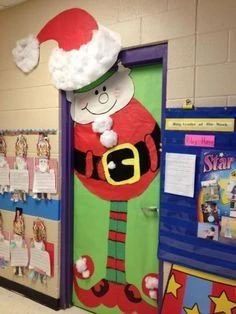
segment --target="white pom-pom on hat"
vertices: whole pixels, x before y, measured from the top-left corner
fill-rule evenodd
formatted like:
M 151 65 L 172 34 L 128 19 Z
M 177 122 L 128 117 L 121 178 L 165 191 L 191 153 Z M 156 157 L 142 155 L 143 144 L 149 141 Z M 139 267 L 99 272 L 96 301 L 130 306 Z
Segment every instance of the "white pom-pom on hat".
M 101 134 L 100 139 L 101 144 L 107 148 L 111 148 L 116 145 L 118 141 L 118 137 L 117 133 L 112 130 L 106 130 L 105 132 Z
M 53 50 L 49 62 L 49 70 L 51 74 L 54 85 L 59 89 L 69 91 L 79 89 L 97 80 L 109 70 L 116 63 L 121 47 L 121 40 L 119 35 L 97 24 L 95 20 L 90 14 L 83 10 L 78 8 L 74 8 L 63 11 L 48 22 L 39 33 L 36 38 L 30 36 L 26 39 L 18 41 L 15 49 L 13 49 L 13 55 L 17 66 L 27 73 L 31 71 L 38 63 L 39 57 L 39 45 L 46 41 L 51 40 L 57 41 L 59 47 Z
M 76 269 L 78 272 L 79 273 L 83 274 L 83 271 L 84 273 L 87 269 L 87 259 L 83 257 L 80 257 L 76 262 Z
M 98 133 L 102 133 L 106 131 L 106 130 L 110 130 L 112 127 L 113 121 L 111 117 L 109 116 L 101 116 L 96 118 L 92 124 L 92 128 L 94 132 Z
M 29 35 L 29 36 L 23 39 L 17 41 L 16 46 L 12 51 L 13 57 L 16 64 L 23 72 L 28 73 L 34 69 L 37 65 L 39 61 L 39 42 L 37 38 L 32 35 Z

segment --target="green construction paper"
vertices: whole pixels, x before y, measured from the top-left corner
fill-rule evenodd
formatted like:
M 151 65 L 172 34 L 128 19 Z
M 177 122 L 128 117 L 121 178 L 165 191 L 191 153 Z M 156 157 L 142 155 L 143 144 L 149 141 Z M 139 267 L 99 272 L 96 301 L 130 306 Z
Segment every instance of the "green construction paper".
M 88 255 L 93 259 L 95 266 L 95 272 L 91 279 L 79 281 L 82 288 L 88 289 L 103 278 L 106 278 L 106 268 L 108 248 L 108 237 L 109 227 L 116 231 L 121 231 L 125 230 L 125 223 L 115 221 L 109 225 L 109 214 L 110 206 L 115 206 L 116 201 L 111 205 L 109 201 L 104 201 L 87 191 L 77 178 L 75 178 L 74 199 L 75 199 L 74 214 L 74 262 L 82 255 Z M 158 175 L 145 192 L 140 196 L 127 202 L 128 212 L 128 216 L 126 244 L 126 278 L 128 282 L 133 284 L 138 287 L 145 301 L 155 306 L 156 302 L 145 296 L 142 291 L 141 286 L 143 278 L 149 273 L 157 273 L 158 269 L 157 250 L 158 226 L 158 218 L 157 214 L 152 212 L 147 215 L 140 209 L 155 206 L 159 207 L 159 199 L 160 175 Z M 139 100 L 149 111 L 161 126 L 162 79 L 162 65 L 152 65 L 148 66 L 135 67 L 130 74 L 133 80 L 135 88 L 135 93 L 134 97 Z M 73 304 L 85 309 L 101 314 L 117 314 L 121 311 L 117 308 L 110 309 L 103 306 L 95 308 L 88 308 L 81 303 L 73 292 Z
M 107 280 L 115 282 L 117 279 L 117 272 L 115 270 L 108 268 L 106 274 L 106 278 Z
M 110 230 L 119 232 L 124 233 L 126 232 L 126 222 L 124 221 L 116 221 L 118 220 L 111 219 L 110 222 Z
M 111 204 L 111 209 L 112 211 L 123 212 L 127 212 L 127 204 L 126 200 L 125 202 L 120 202 L 112 201 Z

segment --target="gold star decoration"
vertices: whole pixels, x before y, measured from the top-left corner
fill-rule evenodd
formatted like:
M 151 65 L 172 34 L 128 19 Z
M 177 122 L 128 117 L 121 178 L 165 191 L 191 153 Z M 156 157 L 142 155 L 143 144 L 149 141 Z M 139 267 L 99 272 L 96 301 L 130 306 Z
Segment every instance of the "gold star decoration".
M 186 314 L 201 314 L 199 308 L 197 304 L 195 303 L 192 308 L 190 308 L 184 307 L 184 310 Z
M 215 305 L 215 309 L 214 313 L 220 313 L 229 314 L 233 313 L 230 311 L 236 307 L 236 303 L 229 300 L 225 292 L 223 291 L 219 297 L 209 296 L 209 297 Z
M 170 293 L 176 298 L 177 298 L 177 290 L 182 287 L 179 283 L 176 282 L 174 274 L 173 273 L 169 281 L 167 290 L 167 294 Z

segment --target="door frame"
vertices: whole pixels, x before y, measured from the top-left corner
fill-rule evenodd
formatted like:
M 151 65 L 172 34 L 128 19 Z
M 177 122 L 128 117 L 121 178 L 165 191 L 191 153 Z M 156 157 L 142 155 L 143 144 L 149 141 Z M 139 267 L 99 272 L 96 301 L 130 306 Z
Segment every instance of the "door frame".
M 61 258 L 60 263 L 60 305 L 63 309 L 70 307 L 72 303 L 73 283 L 73 191 L 74 187 L 73 180 L 73 122 L 70 116 L 70 107 L 66 97 L 66 93 L 62 90 L 60 93 L 60 127 L 61 131 L 60 135 L 61 177 L 61 204 L 60 208 L 61 220 L 61 243 L 60 254 Z M 120 52 L 119 58 L 124 66 L 133 67 L 131 66 L 141 65 L 162 64 L 163 69 L 162 76 L 162 115 L 165 109 L 166 95 L 167 69 L 167 43 L 163 43 L 161 44 L 125 49 Z M 162 288 L 163 266 L 160 260 L 159 287 L 159 303 L 162 298 Z M 162 118 L 161 129 L 164 127 L 164 122 Z

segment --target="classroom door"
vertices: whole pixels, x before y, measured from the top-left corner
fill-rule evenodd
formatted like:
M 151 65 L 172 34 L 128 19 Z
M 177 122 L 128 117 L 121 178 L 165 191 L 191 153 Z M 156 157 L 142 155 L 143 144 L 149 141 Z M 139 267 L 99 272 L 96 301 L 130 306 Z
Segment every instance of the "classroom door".
M 160 155 L 159 151 L 160 143 L 161 110 L 162 96 L 162 64 L 134 66 L 129 71 L 122 69 L 109 74 L 95 86 L 85 91 L 85 95 L 78 95 L 79 99 L 100 97 L 101 103 L 115 96 L 118 101 L 113 102 L 113 110 L 118 102 L 119 109 L 110 115 L 111 120 L 105 118 L 106 123 L 92 125 L 92 123 L 74 126 L 75 173 L 74 178 L 74 253 L 73 304 L 81 308 L 89 310 L 95 313 L 127 313 L 152 314 L 157 313 L 158 262 L 157 258 L 158 238 L 158 214 L 160 190 Z M 104 147 L 107 133 L 97 129 L 105 124 L 108 130 L 116 134 L 112 139 L 117 138 L 117 143 L 111 148 Z M 97 114 L 102 111 L 96 106 Z

